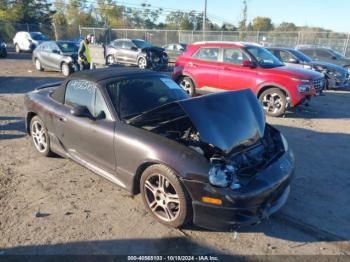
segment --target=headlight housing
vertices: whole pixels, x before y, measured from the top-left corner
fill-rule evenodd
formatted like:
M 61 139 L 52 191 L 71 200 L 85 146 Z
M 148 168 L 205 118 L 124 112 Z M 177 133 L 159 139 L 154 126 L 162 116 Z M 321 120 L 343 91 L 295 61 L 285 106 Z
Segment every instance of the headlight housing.
M 298 85 L 297 88 L 300 93 L 305 93 L 310 91 L 311 87 L 310 85 Z
M 209 181 L 211 185 L 218 187 L 225 188 L 229 186 L 234 183 L 235 183 L 235 177 L 236 167 L 231 164 L 229 164 L 217 162 L 218 163 L 212 163 L 212 165 L 209 171 Z

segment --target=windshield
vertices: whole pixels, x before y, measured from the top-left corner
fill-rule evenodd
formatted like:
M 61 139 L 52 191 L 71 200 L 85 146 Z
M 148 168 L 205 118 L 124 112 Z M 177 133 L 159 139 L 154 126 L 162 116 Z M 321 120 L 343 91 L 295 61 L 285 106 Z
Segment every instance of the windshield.
M 149 43 L 143 40 L 134 39 L 136 40 L 132 40 L 132 41 L 137 47 L 142 49 L 143 48 L 151 47 L 152 45 Z
M 290 50 L 291 53 L 299 59 L 297 60 L 301 60 L 300 61 L 308 63 L 312 61 L 312 59 L 301 52 L 296 50 Z
M 345 57 L 343 55 L 336 51 L 331 49 L 329 49 L 332 54 L 338 59 L 342 59 Z
M 71 42 L 58 42 L 57 44 L 63 53 L 74 53 L 78 52 L 78 48 L 79 49 L 77 45 L 75 44 L 77 43 Z
M 117 80 L 107 84 L 107 91 L 110 97 L 114 107 L 121 119 L 127 120 L 163 105 L 176 101 L 186 99 L 188 96 L 177 84 L 170 79 L 164 76 L 165 77 L 154 77 L 138 78 Z
M 283 66 L 285 65 L 276 57 L 266 49 L 258 46 L 250 46 L 246 47 L 246 49 L 257 61 L 260 67 L 261 66 L 263 68 L 271 68 Z
M 42 41 L 47 41 L 48 39 L 46 36 L 40 33 L 30 33 L 30 35 L 33 40 Z

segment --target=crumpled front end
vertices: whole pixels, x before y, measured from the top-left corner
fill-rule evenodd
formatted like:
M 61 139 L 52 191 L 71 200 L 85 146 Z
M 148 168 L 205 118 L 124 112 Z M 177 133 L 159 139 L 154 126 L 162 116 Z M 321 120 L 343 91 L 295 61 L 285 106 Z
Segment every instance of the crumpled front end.
M 193 220 L 195 224 L 205 228 L 219 230 L 228 230 L 240 227 L 259 223 L 280 209 L 286 203 L 290 190 L 290 184 L 294 171 L 294 156 L 292 152 L 286 144 L 285 140 L 278 131 L 270 126 L 267 126 L 264 137 L 260 139 L 257 143 L 239 152 L 222 157 L 220 160 L 221 169 L 216 162 L 212 162 L 212 166 L 223 170 L 227 167 L 226 176 L 227 183 L 225 186 L 222 181 L 216 185 L 211 184 L 210 179 L 211 170 L 208 170 L 208 182 L 195 180 L 190 177 L 182 180 L 185 185 L 193 200 L 193 206 L 194 216 Z M 228 165 L 233 168 L 228 169 Z

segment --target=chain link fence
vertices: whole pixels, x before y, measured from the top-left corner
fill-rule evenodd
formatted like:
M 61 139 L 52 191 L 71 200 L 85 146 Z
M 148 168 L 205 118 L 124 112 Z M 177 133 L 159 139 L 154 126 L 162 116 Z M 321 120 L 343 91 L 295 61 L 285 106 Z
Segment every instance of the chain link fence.
M 123 38 L 133 38 L 144 39 L 157 46 L 162 46 L 171 43 L 192 43 L 200 41 L 240 41 L 258 43 L 267 46 L 273 46 L 294 47 L 302 45 L 322 46 L 332 48 L 350 58 L 350 33 L 320 32 L 309 31 L 291 32 L 274 32 L 276 31 L 264 32 L 222 31 L 193 31 L 171 30 L 124 29 L 101 28 L 95 27 L 65 26 L 61 27 L 53 25 L 35 24 L 23 24 L 3 22 L 0 21 L 0 39 L 11 45 L 13 38 L 18 31 L 31 31 L 29 32 L 39 31 L 47 35 L 50 39 L 63 40 L 76 40 L 90 33 L 94 34 L 97 43 L 108 43 L 114 39 Z

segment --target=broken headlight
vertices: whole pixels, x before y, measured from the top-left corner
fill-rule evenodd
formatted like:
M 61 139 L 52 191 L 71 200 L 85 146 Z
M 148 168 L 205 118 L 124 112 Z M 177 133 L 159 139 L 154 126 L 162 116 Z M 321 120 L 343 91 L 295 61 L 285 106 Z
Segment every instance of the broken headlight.
M 209 181 L 211 185 L 219 187 L 227 187 L 233 182 L 236 170 L 237 169 L 233 166 L 234 165 L 217 162 L 218 163 L 213 162 L 211 167 L 209 171 Z

